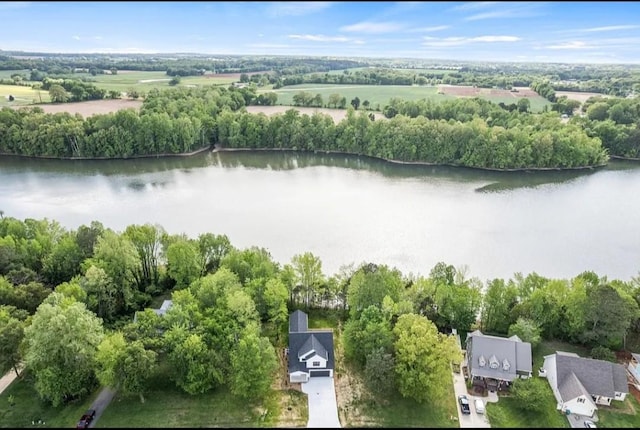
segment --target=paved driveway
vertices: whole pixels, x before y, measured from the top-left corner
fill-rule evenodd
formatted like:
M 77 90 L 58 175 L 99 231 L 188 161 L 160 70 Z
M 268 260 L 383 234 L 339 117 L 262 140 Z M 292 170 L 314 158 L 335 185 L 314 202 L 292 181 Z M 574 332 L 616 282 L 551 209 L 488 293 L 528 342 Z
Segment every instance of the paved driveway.
M 574 428 L 585 428 L 584 423 L 585 420 L 589 420 L 595 423 L 598 421 L 597 413 L 598 412 L 594 413 L 594 417 L 590 417 L 577 414 L 573 414 L 567 415 L 567 418 L 571 427 Z
M 468 394 L 467 391 L 464 376 L 460 373 L 452 372 L 454 384 L 455 399 L 456 403 L 460 426 L 460 428 L 491 428 L 490 424 L 485 414 L 477 414 L 475 407 L 474 400 L 477 398 L 481 398 L 485 404 L 485 409 L 487 403 L 495 400 L 487 397 L 476 396 Z M 469 399 L 471 414 L 467 415 L 462 414 L 458 400 L 458 395 L 466 395 Z
M 338 418 L 337 405 L 334 382 L 333 378 L 327 377 L 313 377 L 306 383 L 301 384 L 303 392 L 308 395 L 309 419 L 307 426 L 309 428 L 340 428 L 341 426 Z

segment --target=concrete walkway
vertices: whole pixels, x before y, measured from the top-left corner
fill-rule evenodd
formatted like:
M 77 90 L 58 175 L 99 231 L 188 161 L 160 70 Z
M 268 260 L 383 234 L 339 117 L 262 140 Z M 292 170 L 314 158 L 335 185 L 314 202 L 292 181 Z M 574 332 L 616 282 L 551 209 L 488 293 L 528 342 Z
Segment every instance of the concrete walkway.
M 15 380 L 17 376 L 14 370 L 13 369 L 8 372 L 1 378 L 0 379 L 0 393 L 1 393 Z

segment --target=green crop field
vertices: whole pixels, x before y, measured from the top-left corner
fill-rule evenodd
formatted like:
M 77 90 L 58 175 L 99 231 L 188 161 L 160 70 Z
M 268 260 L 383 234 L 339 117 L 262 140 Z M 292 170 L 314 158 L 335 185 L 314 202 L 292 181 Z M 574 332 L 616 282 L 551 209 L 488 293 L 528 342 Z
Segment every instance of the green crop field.
M 50 102 L 50 99 L 48 91 L 39 90 L 35 90 L 30 87 L 13 85 L 0 85 L 0 107 L 15 105 L 27 105 L 40 102 L 40 96 L 43 103 Z M 9 100 L 9 95 L 13 96 L 15 100 L 11 102 Z
M 367 99 L 370 103 L 371 108 L 375 109 L 378 104 L 381 110 L 387 104 L 392 97 L 396 97 L 409 100 L 415 100 L 429 98 L 436 100 L 442 100 L 453 99 L 454 97 L 437 93 L 437 87 L 427 86 L 396 86 L 388 85 L 384 86 L 376 85 L 334 85 L 312 84 L 303 84 L 299 85 L 289 86 L 274 91 L 278 94 L 277 104 L 284 105 L 293 105 L 293 96 L 301 91 L 311 92 L 314 95 L 320 93 L 326 105 L 330 94 L 336 93 L 346 98 L 348 103 L 357 96 L 361 102 Z

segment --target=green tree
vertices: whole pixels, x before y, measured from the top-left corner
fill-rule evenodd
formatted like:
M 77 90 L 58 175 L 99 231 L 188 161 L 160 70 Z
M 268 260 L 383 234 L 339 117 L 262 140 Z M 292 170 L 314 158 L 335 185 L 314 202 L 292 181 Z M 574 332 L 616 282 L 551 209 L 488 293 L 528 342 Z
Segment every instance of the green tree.
M 586 113 L 588 118 L 593 121 L 603 121 L 608 118 L 609 104 L 605 102 L 598 102 L 589 106 Z
M 288 317 L 287 301 L 288 297 L 288 292 L 286 287 L 282 281 L 276 277 L 267 281 L 265 286 L 264 297 L 267 308 L 267 313 L 270 322 L 271 322 L 277 327 L 287 321 Z
M 341 95 L 336 93 L 333 93 L 329 95 L 328 104 L 329 107 L 337 108 L 339 106 L 341 99 Z
M 380 347 L 370 352 L 366 357 L 366 363 L 364 372 L 366 384 L 372 392 L 388 395 L 394 391 L 396 382 L 395 367 L 395 360 L 392 354 L 384 348 Z
M 220 265 L 222 260 L 233 248 L 228 237 L 225 235 L 215 235 L 211 233 L 205 233 L 198 236 L 198 242 L 200 253 L 202 257 L 204 265 L 203 269 L 203 273 L 216 271 Z
M 377 265 L 371 264 L 361 267 L 351 278 L 347 293 L 347 303 L 350 310 L 350 314 L 352 318 L 358 318 L 361 312 L 368 307 L 372 305 L 380 307 L 385 296 L 389 296 L 396 304 L 399 300 L 404 287 L 400 272 L 395 269 L 390 269 L 384 265 Z
M 510 337 L 514 335 L 518 336 L 522 341 L 531 343 L 532 348 L 534 348 L 540 343 L 541 339 L 541 331 L 539 326 L 534 322 L 530 320 L 523 318 L 518 318 L 516 322 L 509 327 L 508 336 Z
M 184 288 L 202 275 L 202 257 L 196 244 L 189 240 L 181 239 L 168 246 L 166 251 L 167 263 L 168 268 L 167 272 L 170 277 L 175 280 L 177 288 Z
M 17 318 L 12 314 L 10 306 L 0 305 L 0 371 L 3 375 L 12 368 L 18 376 L 19 374 L 19 365 L 22 359 L 20 347 L 24 337 L 25 321 Z M 14 312 L 17 309 L 13 307 Z
M 598 345 L 610 347 L 620 347 L 630 325 L 639 315 L 638 304 L 632 297 L 621 293 L 610 285 L 602 284 L 588 290 L 587 305 L 584 311 L 585 319 L 585 331 L 583 335 L 583 341 L 590 345 Z
M 172 368 L 172 378 L 181 389 L 192 395 L 203 393 L 222 384 L 223 376 L 220 370 L 220 360 L 216 352 L 207 346 L 201 334 L 189 334 L 183 327 L 175 326 L 166 332 L 165 339 L 169 351 L 168 358 Z
M 68 101 L 69 97 L 66 91 L 62 86 L 58 84 L 50 85 L 49 92 L 50 98 L 53 103 L 63 103 Z
M 435 325 L 425 317 L 413 314 L 405 314 L 400 316 L 393 330 L 396 339 L 394 344 L 396 365 L 395 370 L 399 390 L 403 397 L 412 398 L 418 402 L 423 403 L 429 401 L 435 402 L 446 397 L 448 391 L 446 384 L 441 383 L 451 376 L 451 362 L 462 362 L 462 355 L 454 337 L 439 333 Z
M 80 264 L 83 259 L 82 251 L 72 235 L 66 235 L 56 243 L 51 251 L 45 258 L 43 262 L 43 273 L 50 285 L 56 285 L 69 280 L 80 272 Z
M 360 105 L 360 99 L 356 96 L 355 98 L 351 100 L 351 104 L 354 108 L 356 111 Z
M 617 360 L 615 352 L 608 348 L 601 346 L 596 346 L 591 350 L 590 354 L 591 358 L 598 360 L 602 360 L 609 361 L 613 363 L 617 363 Z
M 155 370 L 157 354 L 153 351 L 146 350 L 141 341 L 126 342 L 121 332 L 117 332 L 104 338 L 98 348 L 96 359 L 98 365 L 97 376 L 101 384 L 112 387 L 125 394 L 138 394 L 142 403 L 144 403 L 144 392 L 148 380 Z
M 292 259 L 292 266 L 295 272 L 297 284 L 301 286 L 303 292 L 305 305 L 307 308 L 311 305 L 312 298 L 316 296 L 318 288 L 324 280 L 324 276 L 322 272 L 322 266 L 320 258 L 314 255 L 310 252 L 305 252 L 307 253 L 294 255 Z
M 538 412 L 544 411 L 547 406 L 547 401 L 548 391 L 547 384 L 544 379 L 538 378 L 529 378 L 525 379 L 517 378 L 513 381 L 512 392 L 517 402 L 515 403 L 517 407 L 525 411 Z
M 236 346 L 231 352 L 230 358 L 231 362 L 232 375 L 230 379 L 230 387 L 233 394 L 239 397 L 250 400 L 258 399 L 264 397 L 269 390 L 272 384 L 274 375 L 278 367 L 277 357 L 274 348 L 266 337 L 259 337 L 254 329 L 249 328 L 244 331 L 239 340 Z
M 345 356 L 350 359 L 354 360 L 363 366 L 366 362 L 366 356 L 382 347 L 384 351 L 392 352 L 394 340 L 390 321 L 383 313 L 379 306 L 371 305 L 363 311 L 359 318 L 351 318 L 345 323 L 343 337 Z
M 518 111 L 519 112 L 525 113 L 529 112 L 531 103 L 529 99 L 525 97 L 518 99 L 517 105 Z
M 26 351 L 24 359 L 26 367 L 35 376 L 35 388 L 41 398 L 52 403 L 55 408 L 71 398 L 80 398 L 89 394 L 94 386 L 95 354 L 103 336 L 103 329 L 101 321 L 81 303 L 54 292 L 41 304 L 32 319 L 31 325 L 25 328 L 25 337 Z
M 97 316 L 107 321 L 113 321 L 117 307 L 117 287 L 103 269 L 92 265 L 86 272 L 86 273 L 80 280 L 80 285 L 86 293 L 87 301 L 87 306 L 91 311 L 95 312 Z

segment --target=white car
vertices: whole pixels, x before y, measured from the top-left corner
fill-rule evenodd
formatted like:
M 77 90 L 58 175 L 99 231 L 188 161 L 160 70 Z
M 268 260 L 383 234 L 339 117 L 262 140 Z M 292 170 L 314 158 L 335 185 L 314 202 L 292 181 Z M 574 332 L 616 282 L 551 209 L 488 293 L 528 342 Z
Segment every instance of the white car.
M 585 420 L 584 422 L 584 426 L 587 428 L 597 428 L 595 423 L 593 421 L 589 420 Z
M 485 412 L 485 408 L 484 403 L 482 399 L 475 399 L 474 403 L 476 411 L 479 414 L 484 414 Z

